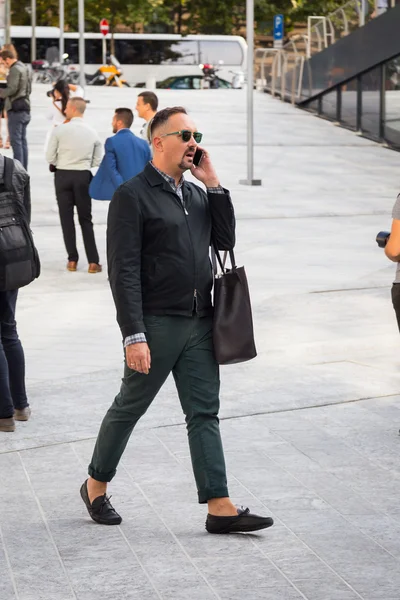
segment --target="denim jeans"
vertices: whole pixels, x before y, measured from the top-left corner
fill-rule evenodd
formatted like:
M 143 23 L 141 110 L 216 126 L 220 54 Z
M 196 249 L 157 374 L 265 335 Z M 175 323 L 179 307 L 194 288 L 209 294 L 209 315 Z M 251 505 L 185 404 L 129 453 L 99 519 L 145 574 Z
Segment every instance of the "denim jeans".
M 8 418 L 13 416 L 14 408 L 19 409 L 27 408 L 28 404 L 25 386 L 25 365 L 24 352 L 20 341 L 18 337 L 15 318 L 15 312 L 18 290 L 13 291 L 0 292 L 0 418 Z
M 11 146 L 12 146 L 14 159 L 19 160 L 25 169 L 27 169 L 28 163 L 28 148 L 26 136 L 26 130 L 31 118 L 30 112 L 26 111 L 17 112 L 12 110 L 7 112 L 8 120 L 8 127 Z

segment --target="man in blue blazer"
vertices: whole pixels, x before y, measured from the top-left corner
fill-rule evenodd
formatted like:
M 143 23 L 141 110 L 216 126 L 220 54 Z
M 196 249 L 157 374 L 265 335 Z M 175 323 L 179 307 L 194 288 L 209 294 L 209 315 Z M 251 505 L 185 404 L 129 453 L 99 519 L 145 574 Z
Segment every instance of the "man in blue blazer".
M 132 110 L 128 108 L 118 108 L 115 112 L 112 122 L 114 136 L 107 139 L 105 143 L 105 153 L 98 171 L 90 183 L 89 192 L 93 199 L 102 200 L 111 200 L 116 189 L 123 183 L 140 173 L 151 158 L 151 152 L 148 143 L 136 136 L 130 130 L 134 118 Z

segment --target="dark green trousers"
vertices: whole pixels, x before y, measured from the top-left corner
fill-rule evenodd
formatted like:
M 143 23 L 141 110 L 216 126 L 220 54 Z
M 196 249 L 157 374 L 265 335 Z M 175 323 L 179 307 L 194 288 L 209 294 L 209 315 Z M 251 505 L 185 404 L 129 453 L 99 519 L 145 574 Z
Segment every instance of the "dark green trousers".
M 219 367 L 214 358 L 212 339 L 212 318 L 172 316 L 153 316 L 145 318 L 146 334 L 151 354 L 151 369 L 148 375 L 141 374 L 131 370 L 125 365 L 125 372 L 120 391 L 106 415 L 102 423 L 89 469 L 89 475 L 98 481 L 109 482 L 115 475 L 117 466 L 136 423 L 146 411 L 171 372 L 173 373 L 181 404 L 186 420 L 192 464 L 200 503 L 206 503 L 208 499 L 228 496 L 225 464 L 218 419 L 219 403 Z

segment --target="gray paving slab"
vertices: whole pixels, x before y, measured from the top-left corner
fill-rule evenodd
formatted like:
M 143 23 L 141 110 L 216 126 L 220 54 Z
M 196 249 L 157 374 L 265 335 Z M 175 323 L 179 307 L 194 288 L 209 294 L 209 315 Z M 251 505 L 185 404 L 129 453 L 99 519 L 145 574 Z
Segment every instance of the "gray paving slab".
M 258 358 L 250 363 L 222 369 L 221 421 L 232 500 L 274 517 L 274 527 L 258 535 L 209 536 L 204 529 L 205 510 L 197 505 L 184 421 L 171 379 L 136 429 L 110 489 L 115 505 L 125 518 L 119 528 L 101 528 L 91 522 L 78 494 L 101 420 L 118 389 L 122 371 L 122 349 L 106 273 L 89 277 L 82 257 L 78 273 L 67 273 L 52 178 L 44 162 L 43 145 L 47 129 L 45 88 L 36 85 L 33 92 L 33 116 L 29 132 L 34 235 L 42 257 L 43 273 L 39 280 L 20 292 L 17 319 L 27 358 L 27 385 L 34 416 L 28 423 L 19 423 L 15 434 L 0 434 L 0 600 L 151 600 L 155 599 L 286 600 L 398 600 L 400 548 L 400 466 L 400 379 L 397 330 L 389 298 L 394 269 L 374 243 L 376 231 L 390 227 L 391 208 L 398 191 L 399 154 L 261 94 L 255 96 L 255 177 L 262 177 L 263 187 L 251 189 L 237 183 L 246 173 L 245 91 L 159 92 L 161 106 L 183 104 L 191 111 L 211 152 L 223 184 L 231 189 L 237 213 L 237 258 L 246 265 L 252 294 Z M 135 104 L 136 90 L 89 90 L 88 120 L 104 140 L 110 133 L 110 123 L 114 107 Z M 94 202 L 93 212 L 100 255 L 105 263 L 105 231 L 108 203 Z

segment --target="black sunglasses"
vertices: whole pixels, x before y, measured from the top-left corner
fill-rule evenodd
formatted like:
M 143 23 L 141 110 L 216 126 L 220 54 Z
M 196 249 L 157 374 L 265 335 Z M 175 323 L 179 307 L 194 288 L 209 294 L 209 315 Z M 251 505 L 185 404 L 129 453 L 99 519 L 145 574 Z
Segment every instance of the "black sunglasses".
M 167 137 L 173 135 L 180 135 L 182 139 L 183 142 L 189 142 L 193 135 L 193 137 L 196 143 L 200 143 L 202 139 L 202 133 L 198 132 L 193 132 L 189 130 L 179 130 L 181 131 L 177 131 L 166 134 L 161 135 L 160 137 Z

